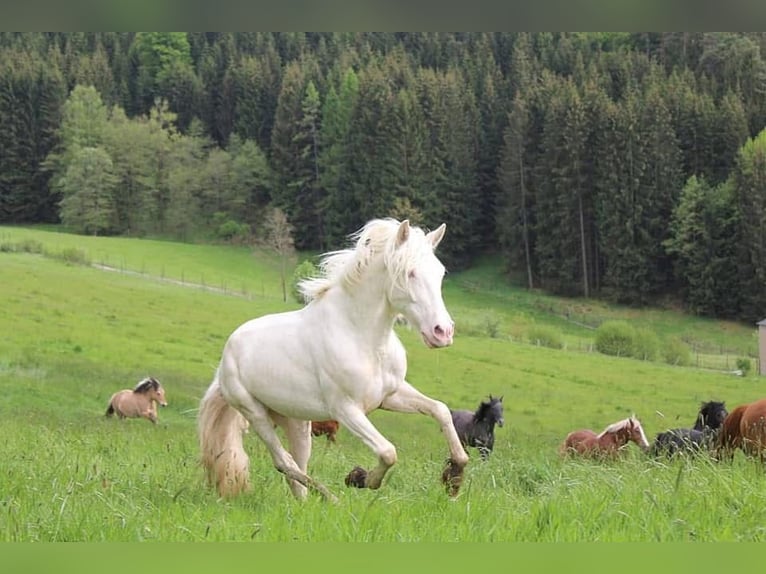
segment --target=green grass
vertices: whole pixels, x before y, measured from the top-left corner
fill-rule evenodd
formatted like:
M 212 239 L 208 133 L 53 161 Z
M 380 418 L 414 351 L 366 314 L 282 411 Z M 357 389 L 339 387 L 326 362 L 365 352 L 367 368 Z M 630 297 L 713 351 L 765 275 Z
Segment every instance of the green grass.
M 295 502 L 256 436 L 247 436 L 254 492 L 225 502 L 205 487 L 197 461 L 196 410 L 230 332 L 247 318 L 296 307 L 281 301 L 276 266 L 241 249 L 136 240 L 80 237 L 46 231 L 2 228 L 0 242 L 21 233 L 45 244 L 49 253 L 64 248 L 103 250 L 107 258 L 120 249 L 130 261 L 155 265 L 177 252 L 191 273 L 213 269 L 250 287 L 263 283 L 266 295 L 245 297 L 188 288 L 143 275 L 112 273 L 37 254 L 0 252 L 0 331 L 11 336 L 0 337 L 0 432 L 4 439 L 0 481 L 0 541 L 293 541 L 396 541 L 765 540 L 766 476 L 761 465 L 738 454 L 733 463 L 647 460 L 632 444 L 624 461 L 602 464 L 559 459 L 556 448 L 568 431 L 584 427 L 598 429 L 635 411 L 649 436 L 670 427 L 691 425 L 701 400 L 724 399 L 729 407 L 764 396 L 757 377 L 740 378 L 715 371 L 534 346 L 508 335 L 508 329 L 528 319 L 578 337 L 577 327 L 533 302 L 543 296 L 502 289 L 498 283 L 466 287 L 476 274 L 493 275 L 485 268 L 448 277 L 444 296 L 459 328 L 490 313 L 502 321 L 499 337 L 460 329 L 451 349 L 429 350 L 406 328 L 398 329 L 410 357 L 409 380 L 422 390 L 456 408 L 474 408 L 486 394 L 504 395 L 506 427 L 496 430 L 495 452 L 486 464 L 473 452 L 462 493 L 456 500 L 446 496 L 438 480 L 447 452 L 435 422 L 423 416 L 376 412 L 370 418 L 397 447 L 399 460 L 378 492 L 345 488 L 342 477 L 355 465 L 372 466 L 373 455 L 343 428 L 335 446 L 317 438 L 309 472 L 341 498 L 338 505 L 325 504 L 318 496 Z M 119 421 L 103 417 L 110 394 L 149 374 L 161 379 L 170 400 L 155 427 L 145 420 Z M 670 312 L 646 311 L 657 318 L 657 332 L 692 330 L 700 340 L 715 341 L 726 328 L 739 343 L 751 336 L 746 326 L 725 327 Z M 614 317 L 629 311 L 641 325 L 654 325 L 636 310 L 603 307 Z

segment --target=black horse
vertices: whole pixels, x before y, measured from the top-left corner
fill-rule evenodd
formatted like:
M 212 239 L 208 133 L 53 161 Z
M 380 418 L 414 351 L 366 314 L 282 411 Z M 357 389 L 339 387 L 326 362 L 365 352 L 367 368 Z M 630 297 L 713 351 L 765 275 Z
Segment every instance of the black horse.
M 465 449 L 469 446 L 477 448 L 483 460 L 487 460 L 494 447 L 494 430 L 495 424 L 500 427 L 504 425 L 502 397 L 495 398 L 489 395 L 489 401 L 482 401 L 475 413 L 468 410 L 451 410 L 452 419 L 459 438 Z
M 685 428 L 672 429 L 658 434 L 650 452 L 656 456 L 663 454 L 670 456 L 681 453 L 695 453 L 710 448 L 722 424 L 728 413 L 723 402 L 710 401 L 702 404 L 693 428 L 689 429 Z

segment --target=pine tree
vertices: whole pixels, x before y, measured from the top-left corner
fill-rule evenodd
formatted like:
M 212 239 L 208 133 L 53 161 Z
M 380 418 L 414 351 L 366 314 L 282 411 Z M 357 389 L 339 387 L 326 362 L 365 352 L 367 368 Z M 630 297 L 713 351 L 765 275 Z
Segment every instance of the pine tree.
M 739 213 L 739 224 L 740 238 L 738 255 L 740 284 L 743 298 L 742 319 L 753 322 L 762 319 L 763 311 L 766 307 L 766 292 L 763 288 L 766 283 L 766 129 L 757 136 L 748 140 L 740 150 L 733 176 L 734 200 Z
M 352 210 L 353 206 L 350 199 L 350 192 L 345 182 L 347 178 L 347 155 L 349 151 L 349 134 L 351 126 L 351 118 L 358 99 L 359 87 L 359 80 L 353 69 L 347 69 L 344 73 L 338 90 L 331 84 L 325 97 L 322 112 L 322 124 L 320 132 L 320 169 L 321 184 L 325 194 L 324 203 L 320 207 L 325 214 L 324 223 L 325 242 L 328 246 L 339 248 L 345 246 L 345 238 L 356 223 Z
M 505 131 L 498 170 L 499 193 L 497 203 L 497 217 L 496 226 L 502 250 L 510 268 L 517 268 L 521 267 L 525 268 L 527 286 L 532 290 L 535 286 L 535 277 L 532 258 L 534 239 L 533 234 L 534 222 L 532 218 L 534 211 L 534 200 L 530 188 L 530 167 L 526 158 L 526 147 L 528 140 L 529 114 L 526 102 L 521 93 L 516 93 Z

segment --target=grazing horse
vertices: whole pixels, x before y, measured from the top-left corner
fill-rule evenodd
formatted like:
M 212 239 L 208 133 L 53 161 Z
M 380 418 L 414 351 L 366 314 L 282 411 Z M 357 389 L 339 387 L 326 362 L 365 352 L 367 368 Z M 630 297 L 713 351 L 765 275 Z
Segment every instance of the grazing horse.
M 443 302 L 441 290 L 445 268 L 433 252 L 445 234 L 445 224 L 427 233 L 403 220 L 380 219 L 369 222 L 353 235 L 354 247 L 323 255 L 319 276 L 302 280 L 299 286 L 307 303 L 302 309 L 263 316 L 242 324 L 228 337 L 214 378 L 201 401 L 198 417 L 198 433 L 203 463 L 210 484 L 224 497 L 249 489 L 249 459 L 243 448 L 241 432 L 234 432 L 243 415 L 270 452 L 273 464 L 286 478 L 294 497 L 305 498 L 309 487 L 333 502 L 338 500 L 325 486 L 306 474 L 311 451 L 311 420 L 336 420 L 377 455 L 377 466 L 368 472 L 356 466 L 344 480 L 348 486 L 378 489 L 389 468 L 397 462 L 397 450 L 368 419 L 369 412 L 379 408 L 395 412 L 428 414 L 436 420 L 445 438 L 451 455 L 441 477 L 450 495 L 457 495 L 468 456 L 460 442 L 447 406 L 419 392 L 406 380 L 407 362 L 405 350 L 393 328 L 397 316 L 403 315 L 429 348 L 447 347 L 453 343 L 454 323 Z M 283 427 L 290 451 L 285 449 L 273 425 Z
M 478 449 L 482 460 L 487 460 L 494 447 L 494 428 L 496 423 L 498 427 L 503 427 L 504 423 L 502 401 L 503 397 L 495 398 L 489 395 L 489 401 L 482 401 L 475 412 L 468 410 L 451 410 L 452 419 L 460 440 L 464 447 L 472 446 Z
M 593 458 L 614 458 L 631 440 L 644 450 L 650 448 L 640 421 L 634 415 L 607 426 L 599 435 L 589 429 L 578 430 L 569 433 L 560 448 L 560 455 L 581 455 Z
M 317 436 L 326 435 L 328 442 L 336 442 L 336 435 L 339 429 L 339 423 L 334 420 L 327 420 L 323 421 L 311 421 L 311 432 L 313 436 Z
M 728 414 L 724 402 L 710 401 L 702 403 L 693 428 L 678 428 L 662 432 L 657 435 L 651 450 L 652 454 L 656 456 L 663 454 L 671 456 L 680 453 L 698 452 L 705 448 L 712 447 L 723 423 Z
M 111 396 L 105 416 L 109 417 L 116 414 L 120 419 L 142 417 L 156 423 L 158 419 L 156 406 L 157 402 L 163 407 L 167 406 L 164 389 L 158 381 L 151 376 L 142 380 L 132 389 L 121 390 Z
M 737 406 L 724 421 L 723 430 L 718 442 L 718 452 L 731 458 L 734 448 L 741 448 L 745 454 L 758 457 L 763 463 L 766 459 L 766 398 L 748 404 Z

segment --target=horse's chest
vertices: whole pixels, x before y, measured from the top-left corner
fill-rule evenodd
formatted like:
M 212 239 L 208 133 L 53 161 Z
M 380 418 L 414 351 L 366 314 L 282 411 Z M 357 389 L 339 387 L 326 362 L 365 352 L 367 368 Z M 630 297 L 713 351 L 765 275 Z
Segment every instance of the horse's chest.
M 398 361 L 397 357 L 385 352 L 379 352 L 370 357 L 366 377 L 353 381 L 353 393 L 366 412 L 377 409 L 386 397 L 396 391 L 404 379 L 405 366 Z

